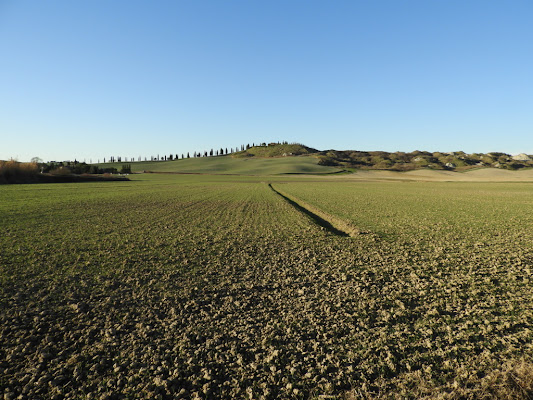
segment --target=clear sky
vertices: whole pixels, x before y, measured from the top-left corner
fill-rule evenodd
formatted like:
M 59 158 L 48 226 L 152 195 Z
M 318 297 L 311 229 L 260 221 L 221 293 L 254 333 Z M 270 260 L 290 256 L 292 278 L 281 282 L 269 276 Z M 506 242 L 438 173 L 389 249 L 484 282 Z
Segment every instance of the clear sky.
M 413 150 L 482 152 L 533 153 L 533 1 L 453 0 L 367 0 L 331 1 L 293 0 L 243 1 L 197 0 L 142 1 L 0 0 L 0 159 L 16 158 L 24 162 L 35 156 L 48 160 L 96 160 L 111 156 L 133 157 L 192 152 L 266 141 L 300 142 L 317 149 L 407 151 Z

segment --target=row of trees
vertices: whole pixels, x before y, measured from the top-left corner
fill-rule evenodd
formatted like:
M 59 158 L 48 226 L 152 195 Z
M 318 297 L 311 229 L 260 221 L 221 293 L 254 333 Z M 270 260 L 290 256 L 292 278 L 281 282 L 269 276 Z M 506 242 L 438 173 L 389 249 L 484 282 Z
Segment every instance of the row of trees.
M 285 141 L 283 142 L 272 142 L 268 144 L 264 142 L 256 145 L 255 143 L 243 145 L 243 144 L 234 148 L 229 148 L 211 149 L 208 151 L 194 151 L 191 156 L 190 152 L 180 154 L 175 153 L 175 154 L 164 155 L 150 156 L 149 161 L 169 161 L 190 158 L 222 156 L 231 154 L 250 149 L 251 147 L 262 146 L 270 146 L 289 143 Z M 111 156 L 107 161 L 112 163 L 119 162 L 139 162 L 143 160 L 142 156 L 134 157 L 126 157 L 122 158 L 121 156 Z M 148 157 L 144 157 L 144 162 L 148 161 Z M 106 158 L 104 158 L 102 162 L 106 162 Z M 99 159 L 97 163 L 101 163 Z
M 13 160 L 5 161 L 0 160 L 0 184 L 27 183 L 71 182 L 111 180 L 127 180 L 126 177 L 119 175 L 110 175 L 118 172 L 116 168 L 102 168 L 84 163 L 65 161 L 67 162 L 52 162 L 46 163 L 42 162 L 32 162 L 26 163 Z M 131 171 L 131 165 L 122 165 L 121 173 L 127 173 Z
M 41 163 L 37 164 L 39 168 L 41 173 L 49 173 L 57 175 L 61 175 L 76 174 L 80 175 L 83 174 L 95 174 L 116 173 L 118 172 L 116 168 L 106 167 L 108 168 L 101 168 L 95 165 L 89 165 L 84 162 L 72 161 L 57 162 L 53 161 L 48 163 Z
M 147 157 L 135 156 L 130 157 L 114 156 L 107 158 L 103 158 L 103 163 L 141 162 L 142 161 L 169 161 L 188 158 L 222 156 L 245 151 L 253 147 L 270 146 L 284 144 L 289 144 L 285 141 L 283 142 L 272 142 L 268 144 L 264 142 L 256 145 L 255 143 L 237 146 L 234 148 L 229 148 L 211 149 L 208 151 L 200 151 L 188 152 L 185 154 L 172 153 L 168 155 L 159 155 Z M 42 159 L 38 157 L 33 157 L 30 163 L 40 164 L 59 164 L 71 167 L 78 164 L 86 164 L 85 160 L 81 163 L 75 159 L 74 161 L 64 161 L 60 162 L 52 161 L 44 163 Z M 101 159 L 97 159 L 97 163 L 101 164 Z M 93 160 L 91 159 L 88 164 L 93 164 Z

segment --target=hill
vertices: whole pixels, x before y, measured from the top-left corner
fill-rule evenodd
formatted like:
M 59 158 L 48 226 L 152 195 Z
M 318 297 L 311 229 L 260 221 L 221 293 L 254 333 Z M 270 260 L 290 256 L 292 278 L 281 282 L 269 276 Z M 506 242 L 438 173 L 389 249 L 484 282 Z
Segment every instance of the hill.
M 340 171 L 338 167 L 324 166 L 318 165 L 318 161 L 316 157 L 308 156 L 280 157 L 241 157 L 220 156 L 216 157 L 204 157 L 183 159 L 168 161 L 154 161 L 98 164 L 102 168 L 114 167 L 120 169 L 123 164 L 127 164 L 131 166 L 131 172 L 157 172 L 180 173 L 215 174 L 258 175 L 301 174 L 322 174 L 335 173 Z
M 421 151 L 405 152 L 361 151 L 345 150 L 347 151 L 327 150 L 319 153 L 319 164 L 323 165 L 354 169 L 366 169 L 400 171 L 408 171 L 424 169 L 465 171 L 470 169 L 489 168 L 516 170 L 524 168 L 533 167 L 533 162 L 529 156 L 524 154 L 514 157 L 508 154 L 495 152 L 489 153 L 477 153 L 467 154 L 461 151 L 453 152 L 433 152 Z
M 129 161 L 97 164 L 98 168 L 113 168 L 124 171 L 123 165 L 131 165 L 131 172 L 162 172 L 253 175 L 302 174 L 315 174 L 362 170 L 375 170 L 405 172 L 410 171 L 433 170 L 461 172 L 478 169 L 503 170 L 516 170 L 533 168 L 533 157 L 526 154 L 515 156 L 497 152 L 468 154 L 462 151 L 452 152 L 434 152 L 420 151 L 391 153 L 382 151 L 330 150 L 322 151 L 299 144 L 289 144 L 286 142 L 241 146 L 242 151 L 232 152 L 214 151 L 195 152 L 192 158 L 177 159 L 177 155 L 151 157 L 152 161 Z
M 235 158 L 250 157 L 284 157 L 302 155 L 307 155 L 317 153 L 319 151 L 301 144 L 280 144 L 272 143 L 270 144 L 265 144 L 258 146 L 254 146 L 242 151 L 234 153 L 231 156 Z

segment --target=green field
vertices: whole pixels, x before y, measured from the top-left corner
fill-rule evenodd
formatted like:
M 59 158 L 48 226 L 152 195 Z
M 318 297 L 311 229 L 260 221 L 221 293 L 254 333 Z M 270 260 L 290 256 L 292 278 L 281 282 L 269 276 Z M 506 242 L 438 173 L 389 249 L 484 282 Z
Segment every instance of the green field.
M 0 187 L 0 387 L 9 398 L 250 398 L 255 399 L 306 398 L 527 398 L 532 394 L 533 316 L 533 215 L 533 187 L 528 183 L 416 182 L 360 182 L 329 176 L 264 175 L 268 160 L 226 159 L 230 162 L 258 162 L 255 176 L 154 174 L 132 174 L 130 182 L 99 182 L 56 184 L 6 185 Z M 362 234 L 345 236 L 328 228 L 327 221 L 336 226 L 357 226 Z M 308 157 L 286 158 L 274 174 L 285 174 L 295 160 L 312 160 Z M 224 173 L 214 158 L 205 159 L 204 172 Z M 190 172 L 200 172 L 197 159 L 161 162 L 160 166 L 190 162 Z
M 311 156 L 301 156 L 270 158 L 234 158 L 230 156 L 221 156 L 217 157 L 210 157 L 192 158 L 169 161 L 153 161 L 102 163 L 98 164 L 101 168 L 110 167 L 120 169 L 125 164 L 131 165 L 132 172 L 140 172 L 144 171 L 161 172 L 194 173 L 199 174 L 235 174 L 258 175 L 295 174 L 321 174 L 334 173 L 342 171 L 338 168 L 318 165 L 318 158 Z

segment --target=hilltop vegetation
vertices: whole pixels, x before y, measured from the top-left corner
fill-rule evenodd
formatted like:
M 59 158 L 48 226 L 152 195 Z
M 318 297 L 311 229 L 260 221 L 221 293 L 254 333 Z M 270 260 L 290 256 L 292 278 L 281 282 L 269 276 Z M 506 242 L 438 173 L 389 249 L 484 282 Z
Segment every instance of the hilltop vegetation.
M 301 144 L 292 144 L 284 143 L 285 144 L 272 143 L 268 144 L 264 143 L 257 146 L 253 146 L 243 151 L 232 154 L 232 157 L 282 157 L 304 155 L 318 153 L 318 150 L 306 146 Z
M 346 167 L 346 168 L 406 171 L 425 168 L 441 170 L 462 170 L 474 168 L 490 167 L 513 170 L 529 167 L 533 167 L 532 157 L 524 154 L 514 157 L 508 154 L 496 152 L 486 154 L 482 153 L 467 154 L 461 151 L 449 153 L 418 151 L 408 153 L 404 152 L 396 152 L 392 153 L 380 151 L 343 151 L 330 150 L 319 153 L 319 165 Z

